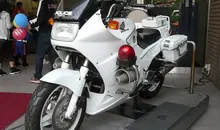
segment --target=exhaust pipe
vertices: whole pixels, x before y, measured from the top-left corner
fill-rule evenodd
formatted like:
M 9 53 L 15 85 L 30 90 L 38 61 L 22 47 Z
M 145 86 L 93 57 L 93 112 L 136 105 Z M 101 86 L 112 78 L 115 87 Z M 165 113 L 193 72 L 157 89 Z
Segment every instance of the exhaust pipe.
M 54 69 L 61 68 L 62 62 L 62 61 L 59 57 L 57 58 L 56 58 L 54 63 L 53 66 Z
M 116 71 L 115 75 L 116 79 L 116 83 L 120 86 L 127 84 L 128 84 L 137 80 L 137 74 L 135 70 L 135 69 L 126 70 L 124 69 L 120 69 Z M 171 65 L 169 66 L 165 67 L 159 72 L 164 76 L 170 72 L 175 66 L 176 65 Z
M 135 70 L 134 69 L 128 70 L 121 69 L 117 70 L 117 71 L 115 75 L 116 79 L 116 83 L 119 85 L 123 85 L 128 84 L 137 80 L 137 75 Z

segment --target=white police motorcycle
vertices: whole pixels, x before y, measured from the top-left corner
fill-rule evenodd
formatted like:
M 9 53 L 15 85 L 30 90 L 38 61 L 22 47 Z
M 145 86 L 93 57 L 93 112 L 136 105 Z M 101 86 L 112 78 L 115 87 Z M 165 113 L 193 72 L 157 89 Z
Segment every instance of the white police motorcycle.
M 61 0 L 55 15 L 55 21 L 51 35 L 51 41 L 54 48 L 59 56 L 55 63 L 56 69 L 48 73 L 41 79 L 42 83 L 38 86 L 33 95 L 28 107 L 25 119 L 25 126 L 26 130 L 45 130 L 51 127 L 55 130 L 78 130 L 80 127 L 86 114 L 91 115 L 95 115 L 109 110 L 124 103 L 128 100 L 138 96 L 145 98 L 151 98 L 157 95 L 163 84 L 165 75 L 175 66 L 180 58 L 185 55 L 187 48 L 186 42 L 188 36 L 180 35 L 176 35 L 170 36 L 170 20 L 168 16 L 146 17 L 139 23 L 127 17 L 134 11 L 139 10 L 146 13 L 149 8 L 147 5 L 131 4 L 122 1 L 111 3 L 111 0 L 101 2 L 101 10 L 94 0 Z

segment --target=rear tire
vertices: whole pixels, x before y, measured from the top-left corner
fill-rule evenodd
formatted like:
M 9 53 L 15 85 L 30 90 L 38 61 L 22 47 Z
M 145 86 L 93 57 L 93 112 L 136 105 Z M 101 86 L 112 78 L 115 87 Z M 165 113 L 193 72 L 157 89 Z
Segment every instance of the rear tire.
M 147 99 L 155 97 L 159 92 L 161 89 L 164 82 L 165 77 L 163 76 L 159 76 L 158 79 L 155 80 L 158 81 L 156 86 L 152 86 L 155 84 L 146 85 L 143 87 L 148 89 L 144 89 L 140 91 L 139 96 L 142 98 Z

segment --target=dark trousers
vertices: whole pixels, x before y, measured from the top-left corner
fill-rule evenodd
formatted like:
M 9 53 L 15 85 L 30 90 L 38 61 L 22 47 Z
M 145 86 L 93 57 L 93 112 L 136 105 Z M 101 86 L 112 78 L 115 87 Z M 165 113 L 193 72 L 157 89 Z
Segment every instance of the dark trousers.
M 44 58 L 46 54 L 48 54 L 51 65 L 51 70 L 53 65 L 53 64 L 56 58 L 57 58 L 57 54 L 51 44 L 50 37 L 50 32 L 46 33 L 42 32 L 40 32 L 38 37 L 37 44 L 36 56 L 35 71 L 34 77 L 38 79 L 40 79 L 42 77 L 43 61 Z
M 8 50 L 2 50 L 5 49 L 9 49 L 5 47 L 6 44 L 10 44 L 10 42 L 2 39 L 0 39 L 0 63 L 4 62 L 3 61 L 3 52 L 5 52 L 6 53 L 7 51 L 7 55 L 9 59 L 9 61 L 13 61 L 13 54 L 11 53 L 13 53 L 11 48 Z
M 21 64 L 19 62 L 19 58 L 21 57 L 23 64 L 27 64 L 26 57 L 27 54 L 26 51 L 27 48 L 26 43 L 21 42 L 17 41 L 14 41 L 13 44 L 13 48 L 12 46 L 14 53 L 14 59 L 15 65 Z
M 2 53 L 3 49 L 5 43 L 2 39 L 0 42 L 0 65 L 2 63 L 3 59 L 3 51 Z M 0 69 L 1 69 L 1 68 L 0 67 Z

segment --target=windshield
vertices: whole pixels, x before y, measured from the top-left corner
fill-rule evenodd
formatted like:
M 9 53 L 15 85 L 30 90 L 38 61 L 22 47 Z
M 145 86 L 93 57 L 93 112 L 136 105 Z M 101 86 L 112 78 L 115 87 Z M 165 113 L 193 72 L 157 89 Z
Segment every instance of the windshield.
M 55 18 L 62 19 L 66 19 L 79 20 L 79 18 L 80 18 L 87 7 L 90 1 L 91 0 L 61 0 L 57 8 L 57 10 L 55 14 Z

